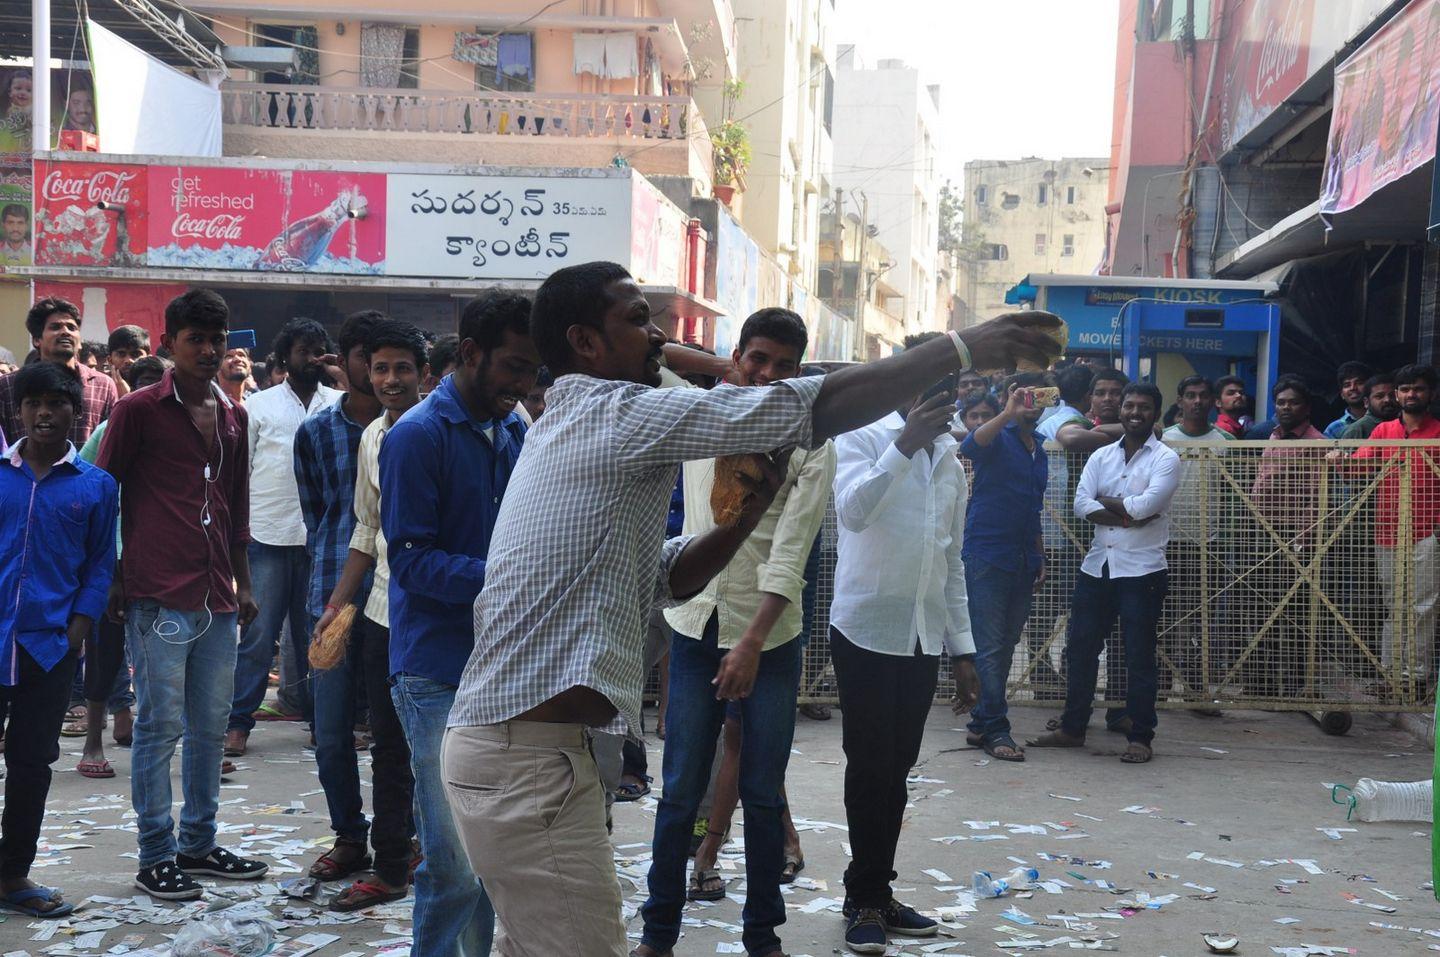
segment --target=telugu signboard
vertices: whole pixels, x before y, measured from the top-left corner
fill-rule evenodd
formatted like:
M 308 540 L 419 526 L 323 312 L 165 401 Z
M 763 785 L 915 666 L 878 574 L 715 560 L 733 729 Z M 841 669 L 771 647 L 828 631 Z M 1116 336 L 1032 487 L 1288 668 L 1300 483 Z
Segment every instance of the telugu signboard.
M 1440 111 L 1440 0 L 1415 0 L 1335 71 L 1335 96 L 1321 199 L 1321 213 L 1334 214 L 1354 208 L 1375 192 L 1434 159 Z
M 148 262 L 151 266 L 353 274 L 385 273 L 385 174 L 185 166 L 151 166 L 147 172 L 152 207 L 148 233 Z
M 35 168 L 35 263 L 41 265 L 134 267 L 145 264 L 145 236 L 149 209 L 145 166 L 141 165 L 37 161 Z
M 631 184 L 629 177 L 470 176 L 438 174 L 389 174 L 387 187 L 386 274 L 464 278 L 539 279 L 566 265 L 596 260 L 622 261 L 630 250 Z

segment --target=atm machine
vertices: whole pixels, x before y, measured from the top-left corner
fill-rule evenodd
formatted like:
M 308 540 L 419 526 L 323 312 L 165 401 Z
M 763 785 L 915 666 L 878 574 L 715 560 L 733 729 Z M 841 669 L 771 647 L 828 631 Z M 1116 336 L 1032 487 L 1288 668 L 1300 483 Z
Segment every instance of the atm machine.
M 1150 277 L 1032 274 L 1007 292 L 1006 303 L 1027 304 L 1062 315 L 1069 327 L 1068 355 L 1091 358 L 1120 368 L 1133 379 L 1154 382 L 1167 398 L 1173 397 L 1179 380 L 1196 373 L 1213 380 L 1232 374 L 1242 377 L 1256 400 L 1256 419 L 1270 417 L 1269 389 L 1277 377 L 1281 310 L 1271 298 L 1277 290 L 1274 283 L 1248 281 L 1173 279 Z

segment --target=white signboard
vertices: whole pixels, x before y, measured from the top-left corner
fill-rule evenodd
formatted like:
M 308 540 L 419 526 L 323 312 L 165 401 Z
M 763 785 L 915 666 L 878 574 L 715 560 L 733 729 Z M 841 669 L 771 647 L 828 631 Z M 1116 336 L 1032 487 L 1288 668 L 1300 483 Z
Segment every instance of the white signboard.
M 628 177 L 466 176 L 464 175 L 388 174 L 386 221 L 386 274 L 485 279 L 541 279 L 563 266 L 603 259 L 627 265 L 630 259 L 631 182 Z

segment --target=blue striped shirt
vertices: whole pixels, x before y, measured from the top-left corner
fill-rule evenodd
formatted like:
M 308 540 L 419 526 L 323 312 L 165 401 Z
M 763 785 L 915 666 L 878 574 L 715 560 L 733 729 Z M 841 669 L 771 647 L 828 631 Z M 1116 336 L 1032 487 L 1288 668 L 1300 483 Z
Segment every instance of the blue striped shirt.
M 353 421 L 345 412 L 346 396 L 307 419 L 299 426 L 294 442 L 294 467 L 302 514 L 307 533 L 306 546 L 313 564 L 306 605 L 312 617 L 319 618 L 341 575 L 356 522 L 353 505 L 358 466 L 358 450 L 364 427 Z M 371 583 L 371 571 L 367 574 L 354 600 L 359 608 L 364 606 Z

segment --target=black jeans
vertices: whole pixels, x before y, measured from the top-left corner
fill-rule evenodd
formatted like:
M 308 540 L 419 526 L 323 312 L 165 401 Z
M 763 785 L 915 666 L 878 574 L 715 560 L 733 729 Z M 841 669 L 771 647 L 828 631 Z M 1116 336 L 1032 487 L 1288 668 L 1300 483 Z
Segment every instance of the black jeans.
M 838 687 L 842 720 L 842 744 L 846 759 L 844 795 L 852 858 L 844 876 L 847 907 L 882 907 L 892 899 L 895 856 L 908 797 L 906 779 L 918 756 L 937 683 L 939 658 L 918 652 L 913 656 L 886 655 L 859 648 L 832 626 L 830 630 L 830 652 Z
M 76 671 L 77 655 L 71 651 L 47 672 L 21 646 L 15 650 L 18 657 L 17 682 L 14 686 L 0 686 L 0 700 L 10 708 L 4 755 L 7 770 L 4 811 L 0 821 L 0 879 L 12 880 L 26 877 L 34 861 L 52 775 L 51 766 L 60 755 L 58 738 L 69 703 L 71 686 Z
M 1137 577 L 1111 578 L 1107 566 L 1099 578 L 1080 572 L 1077 576 L 1066 650 L 1067 672 L 1067 699 L 1060 725 L 1067 734 L 1084 738 L 1092 711 L 1100 653 L 1118 618 L 1125 651 L 1126 681 L 1126 711 L 1132 722 L 1128 740 L 1148 745 L 1153 739 L 1157 719 L 1155 703 L 1157 694 L 1156 651 L 1157 628 L 1168 585 L 1168 572 L 1164 570 Z
M 363 681 L 369 704 L 369 725 L 372 738 L 372 814 L 370 840 L 375 852 L 375 870 L 380 879 L 392 887 L 405 885 L 412 852 L 411 839 L 415 833 L 413 817 L 413 779 L 408 745 L 390 693 L 389 630 L 361 614 L 356 617 L 361 636 Z
M 97 622 L 87 643 L 83 685 L 85 701 L 109 701 L 117 676 L 125 663 L 125 625 L 111 621 L 106 615 Z

